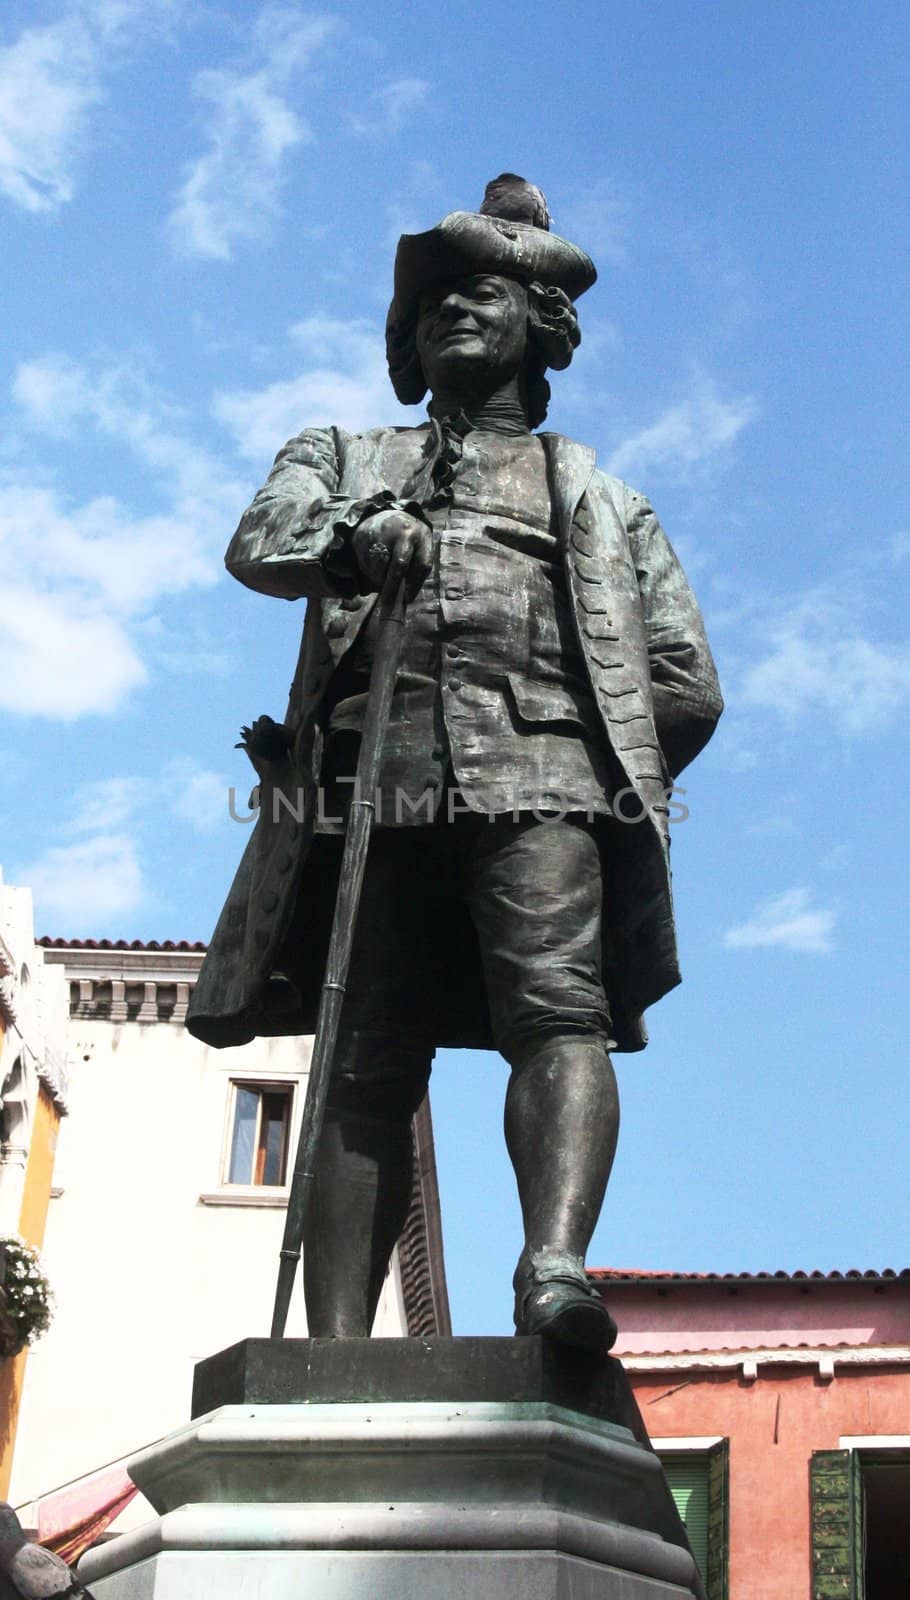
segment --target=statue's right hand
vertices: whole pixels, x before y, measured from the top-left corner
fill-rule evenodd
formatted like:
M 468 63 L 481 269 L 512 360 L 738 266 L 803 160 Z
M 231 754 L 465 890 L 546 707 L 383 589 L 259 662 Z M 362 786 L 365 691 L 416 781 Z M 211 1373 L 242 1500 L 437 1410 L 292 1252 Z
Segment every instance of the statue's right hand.
M 359 567 L 375 589 L 382 589 L 387 581 L 392 588 L 406 575 L 408 596 L 413 597 L 430 571 L 432 559 L 432 534 L 428 525 L 405 511 L 391 510 L 374 513 L 363 520 L 353 534 L 352 545 Z

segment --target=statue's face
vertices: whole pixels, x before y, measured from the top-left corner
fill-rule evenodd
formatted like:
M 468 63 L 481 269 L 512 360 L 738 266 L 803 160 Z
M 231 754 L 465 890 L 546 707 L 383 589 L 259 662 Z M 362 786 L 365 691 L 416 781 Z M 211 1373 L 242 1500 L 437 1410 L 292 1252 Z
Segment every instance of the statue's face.
M 524 287 L 511 279 L 490 275 L 473 275 L 445 283 L 423 293 L 419 304 L 416 338 L 418 354 L 427 384 L 433 394 L 463 390 L 468 394 L 479 385 L 507 382 L 521 369 L 527 348 L 527 296 Z

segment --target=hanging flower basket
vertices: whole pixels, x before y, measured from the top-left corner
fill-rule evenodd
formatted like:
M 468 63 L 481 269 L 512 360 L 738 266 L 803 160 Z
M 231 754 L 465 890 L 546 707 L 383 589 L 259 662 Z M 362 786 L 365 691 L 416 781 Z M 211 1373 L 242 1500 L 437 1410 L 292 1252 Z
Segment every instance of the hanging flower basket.
M 49 1328 L 53 1310 L 53 1295 L 42 1269 L 38 1251 L 17 1237 L 0 1237 L 0 1358 L 17 1355 L 26 1345 L 34 1343 Z

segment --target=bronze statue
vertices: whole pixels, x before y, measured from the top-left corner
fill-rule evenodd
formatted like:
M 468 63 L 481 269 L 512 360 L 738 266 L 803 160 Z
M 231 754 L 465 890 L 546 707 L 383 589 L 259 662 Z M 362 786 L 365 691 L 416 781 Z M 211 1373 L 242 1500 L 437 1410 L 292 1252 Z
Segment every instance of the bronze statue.
M 616 1330 L 584 1276 L 584 1255 L 602 1204 L 618 1133 L 619 1105 L 609 1051 L 643 1048 L 642 1012 L 679 981 L 668 863 L 668 805 L 673 779 L 709 739 L 723 704 L 700 612 L 647 499 L 597 469 L 593 450 L 553 433 L 533 433 L 547 415 L 547 368 L 566 368 L 580 339 L 574 302 L 596 279 L 591 259 L 551 231 L 541 190 L 508 173 L 490 185 L 480 213 L 453 213 L 428 232 L 400 239 L 387 335 L 390 376 L 400 401 L 417 404 L 430 389 L 429 422 L 348 436 L 336 428 L 308 429 L 285 445 L 227 550 L 227 568 L 247 586 L 283 599 L 308 598 L 301 655 L 284 724 L 259 719 L 244 740 L 260 776 L 260 814 L 200 974 L 187 1025 L 210 1044 L 237 1045 L 260 1033 L 312 1032 L 338 875 L 344 813 L 352 786 L 377 635 L 377 591 L 404 574 L 409 604 L 376 797 L 376 816 L 304 1242 L 305 1289 L 311 1334 L 365 1335 L 410 1197 L 412 1115 L 425 1092 L 435 1047 L 498 1048 L 511 1068 L 504 1123 L 526 1231 L 515 1282 L 515 1329 L 605 1350 Z

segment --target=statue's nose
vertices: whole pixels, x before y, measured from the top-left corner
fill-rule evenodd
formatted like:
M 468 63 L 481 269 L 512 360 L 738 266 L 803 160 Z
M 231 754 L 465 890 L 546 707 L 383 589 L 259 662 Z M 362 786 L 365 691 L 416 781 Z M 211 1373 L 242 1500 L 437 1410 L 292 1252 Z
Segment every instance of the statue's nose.
M 456 291 L 451 291 L 440 304 L 440 313 L 450 316 L 463 314 L 469 307 L 465 297 Z

